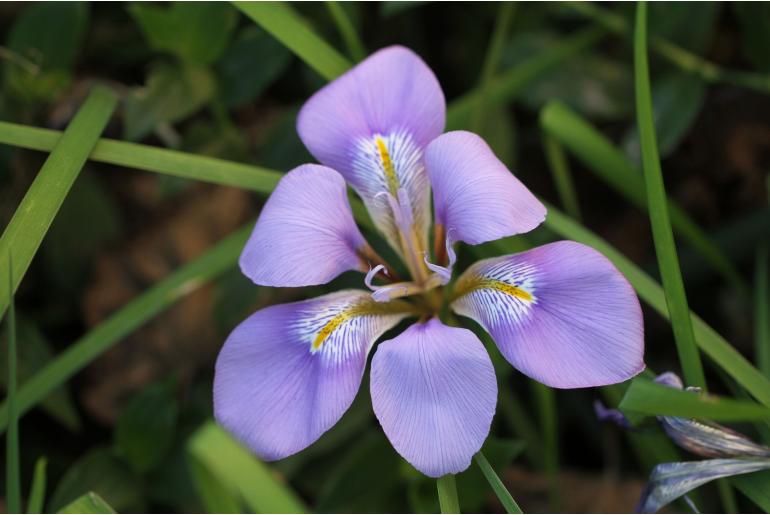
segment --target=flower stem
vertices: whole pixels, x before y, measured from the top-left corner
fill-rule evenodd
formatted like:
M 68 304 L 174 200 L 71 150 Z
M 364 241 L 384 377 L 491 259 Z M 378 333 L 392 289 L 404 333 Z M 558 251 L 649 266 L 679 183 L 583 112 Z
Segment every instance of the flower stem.
M 448 474 L 441 477 L 436 480 L 440 507 L 442 513 L 460 514 L 459 502 L 457 492 L 455 477 L 453 474 Z

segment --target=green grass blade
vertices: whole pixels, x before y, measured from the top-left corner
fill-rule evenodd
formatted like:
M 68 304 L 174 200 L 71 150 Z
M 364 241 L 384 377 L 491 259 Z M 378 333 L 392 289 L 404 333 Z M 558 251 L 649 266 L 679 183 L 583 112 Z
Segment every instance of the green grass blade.
M 640 169 L 604 135 L 578 114 L 560 102 L 552 101 L 543 108 L 540 115 L 540 123 L 545 132 L 559 141 L 590 171 L 640 209 L 648 210 L 647 198 L 643 176 Z M 749 288 L 736 269 L 724 253 L 692 219 L 689 215 L 674 202 L 668 201 L 668 207 L 673 228 L 680 237 L 695 249 L 712 268 L 717 271 L 739 292 L 748 295 Z
M 657 257 L 680 361 L 686 383 L 691 386 L 706 387 L 705 378 L 698 350 L 695 344 L 689 309 L 680 270 L 676 248 L 669 218 L 667 200 L 657 147 L 653 116 L 647 55 L 647 5 L 643 0 L 637 3 L 636 26 L 634 41 L 634 72 L 638 123 L 644 175 L 646 186 L 653 237 Z
M 18 392 L 18 406 L 20 415 L 25 413 L 115 343 L 186 295 L 190 293 L 236 265 L 238 258 L 252 228 L 251 222 L 216 245 L 200 257 L 181 267 L 121 309 L 70 346 L 23 385 Z M 9 416 L 8 406 L 5 402 L 0 408 L 0 432 L 8 426 Z
M 754 307 L 756 361 L 760 371 L 770 378 L 770 275 L 769 271 L 770 265 L 770 257 L 767 244 L 763 244 L 757 252 L 754 294 L 755 292 Z
M 620 410 L 647 415 L 662 415 L 701 419 L 708 419 L 720 421 L 747 421 L 770 420 L 770 408 L 748 401 L 737 400 L 709 395 L 701 395 L 683 390 L 675 389 L 655 382 L 645 378 L 636 378 L 631 383 L 619 406 Z
M 456 99 L 448 108 L 446 122 L 447 130 L 454 130 L 467 127 L 481 97 L 487 107 L 506 103 L 527 84 L 551 70 L 559 66 L 569 59 L 598 43 L 607 32 L 603 29 L 595 27 L 578 32 L 523 62 L 519 65 L 497 76 L 491 80 L 484 91 L 477 88 Z
M 9 255 L 7 265 L 7 272 L 6 295 L 8 310 L 6 320 L 8 348 L 7 394 L 6 402 L 8 406 L 8 432 L 6 440 L 6 500 L 9 513 L 21 513 L 21 497 L 19 451 L 19 442 L 18 423 L 19 413 L 18 409 L 16 369 L 17 364 L 16 349 L 16 318 L 12 287 L 13 281 L 13 261 Z
M 459 514 L 460 512 L 459 502 L 455 477 L 453 474 L 447 474 L 437 479 L 436 481 L 438 497 L 441 513 Z
M 351 67 L 351 63 L 324 40 L 317 35 L 300 17 L 291 5 L 283 2 L 239 2 L 232 3 L 247 16 L 259 25 L 289 49 L 309 66 L 327 80 L 331 80 L 342 74 Z
M 481 94 L 477 97 L 475 111 L 470 126 L 470 130 L 477 133 L 481 132 L 486 106 L 486 92 L 493 77 L 498 67 L 515 8 L 514 2 L 501 2 L 497 17 L 496 22 L 482 68 L 481 75 L 478 88 Z
M 591 246 L 606 256 L 631 283 L 642 300 L 668 320 L 669 314 L 664 293 L 660 285 L 630 260 L 604 240 L 577 222 L 571 219 L 550 204 L 544 203 L 549 211 L 544 225 L 561 236 Z M 740 353 L 699 317 L 693 313 L 692 317 L 696 343 L 704 353 L 761 403 L 770 408 L 770 379 L 759 371 Z
M 365 49 L 350 19 L 341 4 L 336 1 L 326 1 L 325 4 L 336 26 L 348 49 L 350 55 L 354 61 L 360 61 L 364 59 L 366 55 Z
M 103 499 L 97 494 L 93 492 L 89 492 L 58 511 L 57 513 L 66 514 L 113 514 L 117 512 Z
M 544 457 L 544 468 L 549 484 L 549 499 L 550 511 L 557 513 L 560 509 L 559 464 L 559 447 L 558 426 L 556 402 L 554 390 L 536 381 L 532 381 L 540 420 L 540 427 L 544 442 L 542 450 Z
M 242 497 L 250 509 L 255 513 L 306 513 L 307 509 L 302 502 L 291 489 L 277 478 L 272 470 L 260 461 L 249 451 L 213 422 L 207 422 L 193 435 L 188 443 L 188 451 L 214 474 L 224 485 Z
M 580 221 L 581 217 L 577 193 L 573 181 L 566 154 L 562 145 L 557 139 L 550 134 L 546 133 L 543 138 L 544 150 L 559 198 L 566 212 L 574 219 Z
M 756 90 L 763 93 L 770 93 L 770 75 L 736 70 L 725 69 L 663 38 L 653 37 L 651 41 L 651 48 L 659 55 L 682 70 L 695 75 L 707 82 L 716 83 L 721 82 Z M 571 1 L 562 3 L 574 11 L 592 20 L 604 28 L 621 35 L 630 35 L 631 29 L 623 17 L 614 13 L 591 2 L 577 2 Z
M 34 473 L 27 505 L 27 514 L 39 514 L 43 513 L 46 489 L 47 477 L 47 459 L 41 456 L 37 461 L 35 465 Z
M 481 470 L 483 474 L 506 511 L 506 513 L 513 514 L 519 514 L 523 513 L 521 509 L 506 488 L 482 452 L 478 452 L 473 458 Z
M 244 509 L 237 493 L 230 491 L 219 479 L 219 478 L 194 456 L 190 455 L 187 458 L 189 471 L 196 490 L 203 506 L 207 513 L 217 514 L 218 513 L 243 513 Z
M 747 497 L 766 513 L 770 513 L 770 471 L 764 471 L 732 477 L 730 481 L 739 491 Z
M 96 85 L 57 143 L 21 202 L 8 225 L 0 238 L 0 270 L 6 270 L 12 256 L 14 268 L 12 292 L 16 291 L 55 216 L 112 114 L 117 102 L 114 93 L 102 86 Z M 0 278 L 0 291 L 7 292 L 7 276 L 4 272 Z M 0 318 L 5 311 L 8 299 L 3 294 L 0 300 Z

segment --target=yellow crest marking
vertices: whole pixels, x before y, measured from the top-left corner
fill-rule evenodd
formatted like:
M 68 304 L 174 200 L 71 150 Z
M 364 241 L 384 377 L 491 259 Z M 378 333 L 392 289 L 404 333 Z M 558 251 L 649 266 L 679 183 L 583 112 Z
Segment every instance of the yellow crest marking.
M 391 194 L 395 196 L 397 193 L 399 186 L 398 178 L 388 150 L 384 140 L 379 135 L 375 139 L 375 143 L 377 147 L 388 184 Z
M 328 337 L 342 324 L 360 312 L 361 310 L 354 308 L 350 310 L 341 312 L 328 321 L 316 336 L 312 344 L 312 350 L 317 351 Z
M 491 289 L 496 290 L 526 302 L 533 302 L 535 298 L 533 294 L 521 288 L 499 280 L 487 278 L 480 276 L 470 276 L 458 282 L 454 297 L 455 299 L 469 293 L 474 290 L 481 289 Z

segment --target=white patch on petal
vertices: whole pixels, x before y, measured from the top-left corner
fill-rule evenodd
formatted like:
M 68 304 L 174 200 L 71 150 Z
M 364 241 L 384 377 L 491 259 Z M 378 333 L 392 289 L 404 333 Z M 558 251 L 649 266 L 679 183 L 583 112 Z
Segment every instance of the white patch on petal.
M 306 344 L 311 354 L 320 356 L 333 363 L 342 363 L 358 352 L 362 344 L 373 344 L 377 336 L 405 317 L 407 313 L 400 313 L 383 308 L 381 304 L 374 303 L 369 293 L 364 291 L 356 292 L 352 296 L 350 291 L 342 291 L 324 297 L 322 301 L 307 304 L 308 309 L 300 314 L 291 329 L 295 331 L 300 341 Z
M 378 134 L 359 140 L 355 146 L 353 157 L 353 175 L 350 179 L 350 183 L 362 198 L 376 224 L 384 233 L 393 247 L 399 250 L 400 241 L 391 207 L 386 198 L 377 194 L 388 193 L 394 197 L 399 197 L 399 190 L 403 189 L 410 206 L 416 230 L 423 246 L 427 238 L 427 231 L 430 221 L 429 217 L 430 193 L 428 176 L 423 164 L 423 152 L 408 132 L 403 130 L 397 130 L 388 134 Z

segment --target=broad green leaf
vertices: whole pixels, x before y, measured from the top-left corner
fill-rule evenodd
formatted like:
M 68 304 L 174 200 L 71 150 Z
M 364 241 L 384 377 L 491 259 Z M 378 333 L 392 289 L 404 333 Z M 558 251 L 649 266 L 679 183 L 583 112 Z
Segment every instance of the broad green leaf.
M 47 459 L 41 456 L 36 462 L 28 500 L 26 513 L 31 514 L 42 514 L 45 500 L 47 479 Z
M 216 64 L 219 87 L 218 96 L 224 101 L 227 106 L 232 108 L 241 106 L 252 101 L 261 95 L 263 91 L 285 71 L 291 61 L 291 55 L 287 49 L 261 28 L 257 26 L 250 26 L 241 31 L 237 38 Z
M 210 64 L 219 58 L 225 50 L 237 22 L 237 15 L 234 9 L 224 2 L 172 2 L 167 5 L 152 3 L 137 2 L 129 5 L 128 10 L 131 15 L 141 27 L 149 44 L 154 50 L 168 52 L 185 62 L 203 65 Z
M 641 209 L 648 210 L 644 179 L 640 169 L 622 152 L 613 145 L 611 141 L 584 119 L 564 105 L 556 102 L 548 104 L 541 112 L 540 122 L 545 131 L 557 139 L 591 171 L 625 198 Z M 748 292 L 745 282 L 730 261 L 683 209 L 669 200 L 667 204 L 670 213 L 672 226 L 681 237 L 694 248 L 714 269 L 718 271 L 740 292 Z
M 115 429 L 115 443 L 118 453 L 139 473 L 146 473 L 155 467 L 166 457 L 174 440 L 177 418 L 177 404 L 174 397 L 175 380 L 151 385 L 135 396 L 122 411 Z
M 700 78 L 679 72 L 665 76 L 655 83 L 652 90 L 655 131 L 658 139 L 660 154 L 664 158 L 674 151 L 689 129 L 702 108 L 706 92 L 706 85 Z M 627 154 L 638 163 L 641 159 L 637 128 L 631 128 L 624 138 L 623 146 Z
M 103 499 L 98 494 L 90 492 L 85 494 L 66 506 L 60 509 L 57 513 L 68 514 L 112 514 L 117 512 Z
M 15 292 L 61 205 L 109 119 L 116 104 L 115 95 L 105 87 L 97 86 L 92 91 L 59 140 L 33 182 L 0 238 L 0 270 L 7 271 L 11 257 L 13 264 L 13 281 L 11 291 Z M 0 293 L 9 290 L 7 273 L 0 273 Z M 5 311 L 8 299 L 6 295 L 0 295 L 0 317 Z
M 736 488 L 753 502 L 762 510 L 766 513 L 770 513 L 770 471 L 759 472 L 733 477 L 730 481 Z
M 57 486 L 48 505 L 48 512 L 54 512 L 60 510 L 82 496 L 90 492 L 96 493 L 117 511 L 144 512 L 144 506 L 141 479 L 130 468 L 127 464 L 119 459 L 108 448 L 94 447 L 71 466 L 64 475 Z
M 656 416 L 660 415 L 713 420 L 720 421 L 745 421 L 770 420 L 770 408 L 752 402 L 701 394 L 689 391 L 672 388 L 655 382 L 645 378 L 637 378 L 632 381 L 619 406 L 621 410 L 640 414 Z
M 6 59 L 3 63 L 3 73 L 6 89 L 15 97 L 29 102 L 46 101 L 51 100 L 69 84 L 75 59 L 82 45 L 88 23 L 90 4 L 83 2 L 45 2 L 27 4 L 9 31 L 5 43 L 10 54 L 18 57 L 14 60 Z
M 21 344 L 18 349 L 17 356 L 17 377 L 20 383 L 24 384 L 40 370 L 50 363 L 54 358 L 54 352 L 44 335 L 26 317 L 17 317 L 17 339 Z M 62 385 L 41 402 L 41 408 L 63 425 L 70 430 L 74 431 L 80 429 L 80 419 L 66 385 Z M 0 357 L 0 367 L 7 370 L 7 353 L 3 353 Z M 3 386 L 7 387 L 7 381 L 4 376 L 1 381 Z M 7 341 L 4 337 L 1 344 L 6 345 Z
M 657 259 L 665 293 L 680 363 L 686 383 L 691 386 L 706 387 L 706 382 L 699 354 L 696 346 L 689 309 L 668 211 L 668 204 L 657 146 L 657 141 L 653 119 L 647 52 L 647 3 L 638 3 L 637 8 L 634 47 L 635 91 L 643 170 L 647 194 L 648 209 Z
M 249 223 L 219 243 L 203 255 L 178 269 L 126 305 L 70 346 L 36 374 L 19 389 L 19 412 L 23 414 L 34 406 L 114 344 L 183 297 L 234 266 L 250 232 L 253 224 Z M 4 430 L 8 423 L 8 406 L 4 403 L 0 408 L 0 430 Z
M 232 2 L 241 11 L 282 43 L 313 69 L 326 79 L 330 80 L 337 77 L 350 68 L 351 63 L 325 41 L 319 37 L 305 21 L 301 19 L 292 6 L 284 2 L 240 2 Z
M 134 89 L 125 100 L 124 137 L 130 140 L 139 140 L 151 133 L 160 124 L 177 122 L 192 114 L 204 106 L 215 94 L 215 82 L 213 74 L 206 68 L 190 65 L 182 65 L 163 63 L 158 63 L 149 72 L 146 86 Z
M 190 454 L 207 468 L 232 492 L 239 494 L 250 509 L 257 513 L 304 513 L 307 509 L 297 495 L 274 475 L 268 466 L 259 461 L 254 455 L 213 422 L 207 422 L 190 439 L 188 446 Z

